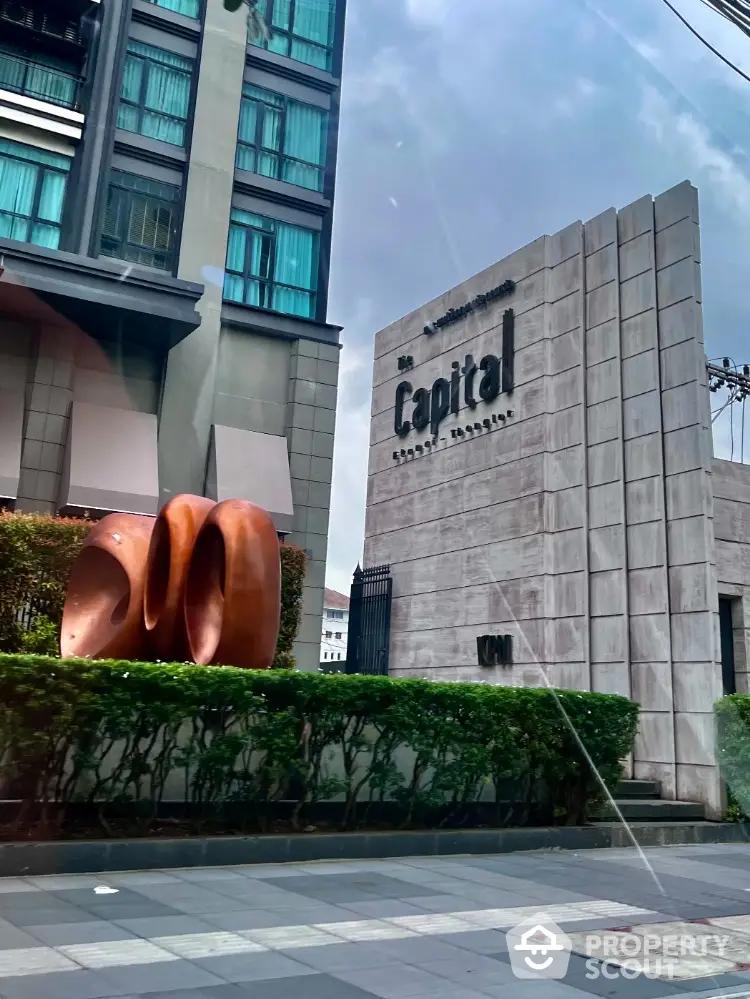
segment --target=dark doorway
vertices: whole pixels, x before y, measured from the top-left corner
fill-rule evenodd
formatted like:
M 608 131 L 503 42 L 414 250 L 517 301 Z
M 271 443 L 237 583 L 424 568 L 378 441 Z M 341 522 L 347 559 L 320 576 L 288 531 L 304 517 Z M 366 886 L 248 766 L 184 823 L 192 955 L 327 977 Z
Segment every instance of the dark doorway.
M 732 612 L 733 599 L 724 597 L 719 597 L 719 606 L 720 639 L 722 670 L 724 695 L 736 693 L 733 633 Z

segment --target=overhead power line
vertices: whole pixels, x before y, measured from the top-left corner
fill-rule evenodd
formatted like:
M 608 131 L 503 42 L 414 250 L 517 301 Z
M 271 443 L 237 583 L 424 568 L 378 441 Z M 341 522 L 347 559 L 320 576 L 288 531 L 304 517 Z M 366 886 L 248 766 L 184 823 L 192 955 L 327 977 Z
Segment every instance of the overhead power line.
M 707 40 L 704 36 L 699 33 L 673 4 L 668 0 L 661 0 L 695 37 L 723 62 L 750 84 L 750 77 L 734 63 L 726 57 Z M 718 13 L 720 13 L 746 33 L 750 35 L 750 10 L 742 16 L 747 19 L 747 27 L 740 22 L 738 13 L 737 19 L 726 12 L 724 8 L 739 7 L 741 0 L 732 0 L 731 6 L 728 0 L 705 0 L 706 4 Z M 721 4 L 721 11 L 717 4 Z M 742 6 L 747 7 L 743 2 Z
M 707 6 L 737 26 L 745 33 L 750 35 L 750 4 L 745 0 L 700 0 Z

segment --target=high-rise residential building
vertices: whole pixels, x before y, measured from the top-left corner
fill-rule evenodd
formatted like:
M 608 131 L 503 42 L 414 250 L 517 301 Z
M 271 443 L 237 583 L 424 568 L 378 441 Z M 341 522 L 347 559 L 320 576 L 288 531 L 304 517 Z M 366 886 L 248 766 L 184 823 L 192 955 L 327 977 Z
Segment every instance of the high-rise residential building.
M 260 0 L 270 38 L 249 35 L 246 8 L 231 14 L 219 0 L 0 0 L 0 501 L 19 509 L 97 516 L 112 510 L 153 515 L 170 496 L 186 492 L 250 499 L 270 509 L 279 533 L 308 552 L 304 613 L 296 650 L 300 668 L 318 668 L 329 511 L 340 328 L 327 323 L 327 295 L 336 159 L 345 0 Z

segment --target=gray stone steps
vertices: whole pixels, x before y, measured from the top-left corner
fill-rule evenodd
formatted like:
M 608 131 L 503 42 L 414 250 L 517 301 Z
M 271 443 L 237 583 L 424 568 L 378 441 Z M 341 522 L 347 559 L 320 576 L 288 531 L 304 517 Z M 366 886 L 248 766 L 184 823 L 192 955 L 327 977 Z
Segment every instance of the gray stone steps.
M 622 779 L 617 786 L 614 793 L 615 799 L 656 799 L 660 798 L 661 792 L 659 781 L 628 779 Z
M 616 803 L 623 818 L 629 821 L 663 822 L 668 821 L 698 821 L 705 820 L 705 809 L 702 803 L 645 798 L 621 799 L 617 798 Z M 599 810 L 594 818 L 598 821 L 612 821 L 618 818 L 617 813 L 610 803 L 605 803 Z

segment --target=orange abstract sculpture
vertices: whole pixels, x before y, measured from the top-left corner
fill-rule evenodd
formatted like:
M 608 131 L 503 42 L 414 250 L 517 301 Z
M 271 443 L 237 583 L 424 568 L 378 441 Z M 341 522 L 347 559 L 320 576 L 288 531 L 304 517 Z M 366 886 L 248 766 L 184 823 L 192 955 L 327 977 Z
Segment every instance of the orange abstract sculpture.
M 217 504 L 202 497 L 184 495 L 170 500 L 157 518 L 113 513 L 94 525 L 72 569 L 63 616 L 60 654 L 92 658 L 158 659 L 183 662 L 188 657 L 201 665 L 215 664 L 268 669 L 273 663 L 280 622 L 281 592 L 279 541 L 269 513 L 245 500 L 229 500 Z
M 143 649 L 145 635 L 143 619 L 143 596 L 146 573 L 146 560 L 154 522 L 153 517 L 115 513 L 107 516 L 93 526 L 71 571 L 63 614 L 61 633 L 61 653 L 63 657 L 110 658 L 136 658 Z
M 209 512 L 215 505 L 214 501 L 199 496 L 181 495 L 169 500 L 156 519 L 148 554 L 144 606 L 144 618 L 151 653 L 161 660 L 183 661 L 189 655 L 185 626 L 184 595 L 189 565 L 196 538 Z
M 185 617 L 189 647 L 195 663 L 269 668 L 273 662 L 280 621 L 280 564 L 278 538 L 270 515 L 261 508 L 243 500 L 229 500 L 216 505 L 209 513 L 195 543 L 185 590 Z

